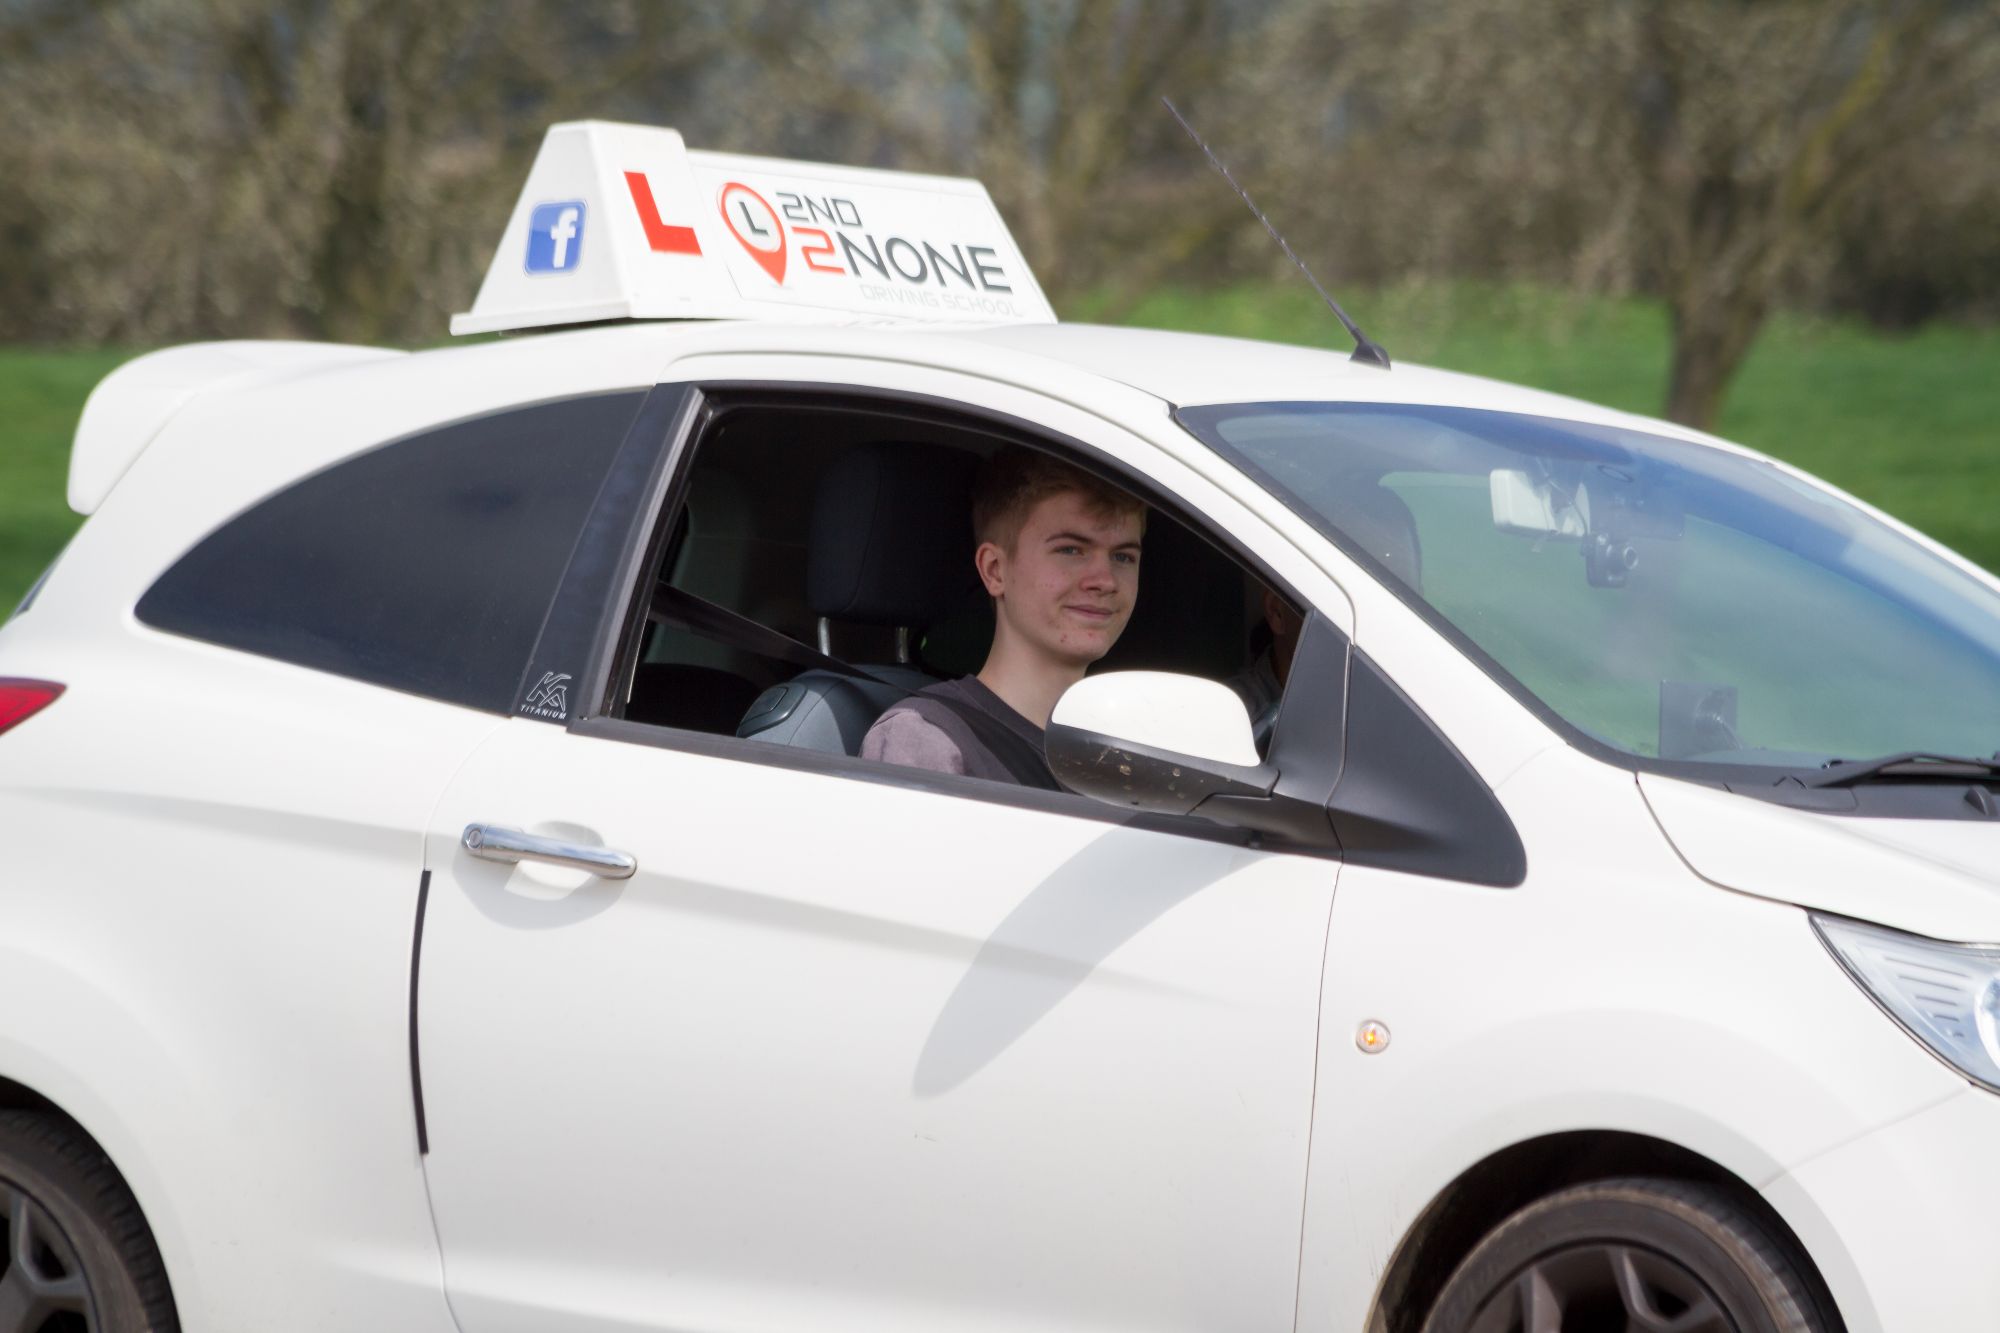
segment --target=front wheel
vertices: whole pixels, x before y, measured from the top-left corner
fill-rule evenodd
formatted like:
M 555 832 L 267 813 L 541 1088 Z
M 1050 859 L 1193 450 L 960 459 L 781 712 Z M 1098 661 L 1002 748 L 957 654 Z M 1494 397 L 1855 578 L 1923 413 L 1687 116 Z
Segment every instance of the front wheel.
M 1587 1184 L 1561 1191 L 1517 1211 L 1486 1236 L 1452 1273 L 1424 1325 L 1424 1333 L 1826 1333 L 1836 1326 L 1822 1319 L 1796 1267 L 1758 1223 L 1717 1189 L 1693 1183 L 1636 1179 Z
M 107 1157 L 67 1121 L 44 1113 L 0 1110 L 0 1333 L 173 1333 L 177 1326 L 165 1271 L 140 1209 Z

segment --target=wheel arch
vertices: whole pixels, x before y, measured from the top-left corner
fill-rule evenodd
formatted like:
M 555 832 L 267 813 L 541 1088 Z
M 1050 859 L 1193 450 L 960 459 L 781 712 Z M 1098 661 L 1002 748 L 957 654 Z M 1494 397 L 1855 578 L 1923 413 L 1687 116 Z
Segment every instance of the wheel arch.
M 17 1110 L 44 1110 L 64 1114 L 54 1102 L 26 1085 L 0 1075 L 0 1109 Z M 65 1115 L 65 1119 L 74 1119 Z
M 1518 1209 L 1555 1191 L 1599 1180 L 1639 1176 L 1704 1184 L 1720 1189 L 1764 1227 L 1797 1266 L 1822 1309 L 1832 1321 L 1832 1333 L 1841 1333 L 1846 1326 L 1816 1262 L 1787 1221 L 1749 1182 L 1715 1161 L 1667 1140 L 1627 1131 L 1577 1130 L 1549 1134 L 1516 1143 L 1491 1154 L 1459 1174 L 1426 1205 L 1398 1245 L 1378 1285 L 1367 1325 L 1369 1333 L 1417 1333 L 1449 1276 L 1483 1236 Z
M 35 1200 L 33 1178 L 39 1173 L 82 1190 L 79 1194 L 55 1185 L 60 1194 L 42 1200 L 43 1206 L 58 1210 L 57 1197 L 68 1201 L 60 1206 L 80 1209 L 88 1229 L 114 1269 L 99 1269 L 90 1282 L 109 1280 L 112 1291 L 99 1286 L 95 1298 L 112 1306 L 99 1305 L 97 1314 L 108 1325 L 124 1326 L 135 1316 L 148 1327 L 179 1328 L 179 1307 L 164 1259 L 159 1250 L 152 1223 L 129 1178 L 101 1141 L 58 1103 L 24 1083 L 0 1075 L 0 1112 L 6 1112 L 12 1135 L 26 1135 L 31 1151 L 38 1148 L 44 1155 L 21 1158 L 22 1169 L 28 1172 L 27 1199 Z M 73 1247 L 68 1254 L 73 1278 L 85 1277 L 92 1269 Z M 72 1246 L 79 1237 L 74 1233 L 63 1244 Z M 20 1185 L 20 1176 L 6 1183 Z
M 113 1154 L 78 1118 L 53 1099 L 22 1082 L 0 1075 L 0 1110 L 15 1110 L 36 1112 L 60 1120 L 64 1127 L 102 1156 L 106 1164 L 124 1188 L 138 1201 L 137 1191 Z M 139 1203 L 141 1215 L 147 1216 L 143 1203 Z
M 180 1211 L 149 1150 L 149 1142 L 125 1111 L 150 1096 L 169 1102 L 186 1099 L 189 1081 L 134 1008 L 63 961 L 39 953 L 0 951 L 0 1011 L 50 1015 L 26 1040 L 22 1033 L 0 1035 L 0 1108 L 41 1111 L 57 1117 L 103 1156 L 136 1204 L 163 1258 L 178 1310 L 185 1320 L 205 1308 Z

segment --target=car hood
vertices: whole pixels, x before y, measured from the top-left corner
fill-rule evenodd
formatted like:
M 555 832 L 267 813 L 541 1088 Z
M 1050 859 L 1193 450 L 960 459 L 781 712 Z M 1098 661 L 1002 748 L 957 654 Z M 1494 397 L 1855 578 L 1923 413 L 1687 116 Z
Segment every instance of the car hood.
M 1665 836 L 1694 872 L 1714 884 L 1745 893 L 1865 920 L 1943 940 L 2000 944 L 2000 821 L 1861 818 L 1804 811 L 1711 787 L 1642 773 L 1638 784 Z

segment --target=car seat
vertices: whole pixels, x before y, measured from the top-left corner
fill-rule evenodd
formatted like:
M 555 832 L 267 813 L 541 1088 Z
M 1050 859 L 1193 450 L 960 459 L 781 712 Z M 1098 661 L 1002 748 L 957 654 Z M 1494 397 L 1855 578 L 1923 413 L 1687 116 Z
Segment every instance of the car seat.
M 969 511 L 975 456 L 938 446 L 906 442 L 874 442 L 848 452 L 826 470 L 816 494 L 809 535 L 807 574 L 809 606 L 821 620 L 894 627 L 907 632 L 928 624 L 958 603 L 975 581 Z M 858 754 L 865 732 L 888 706 L 939 679 L 909 661 L 861 666 L 872 680 L 814 668 L 760 694 L 741 718 L 736 735 L 826 753 Z

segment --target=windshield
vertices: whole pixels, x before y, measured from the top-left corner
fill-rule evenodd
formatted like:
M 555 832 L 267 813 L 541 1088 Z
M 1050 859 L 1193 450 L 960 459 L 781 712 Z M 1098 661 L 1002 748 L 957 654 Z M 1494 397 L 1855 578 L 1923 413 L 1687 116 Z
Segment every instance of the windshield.
M 1181 409 L 1181 423 L 1396 587 L 1508 684 L 1590 740 L 1640 760 L 1798 768 L 1907 751 L 1984 757 L 2000 750 L 2000 595 L 1986 582 L 1928 551 L 1849 503 L 1762 460 L 1632 430 L 1478 409 L 1372 404 L 1266 403 Z

